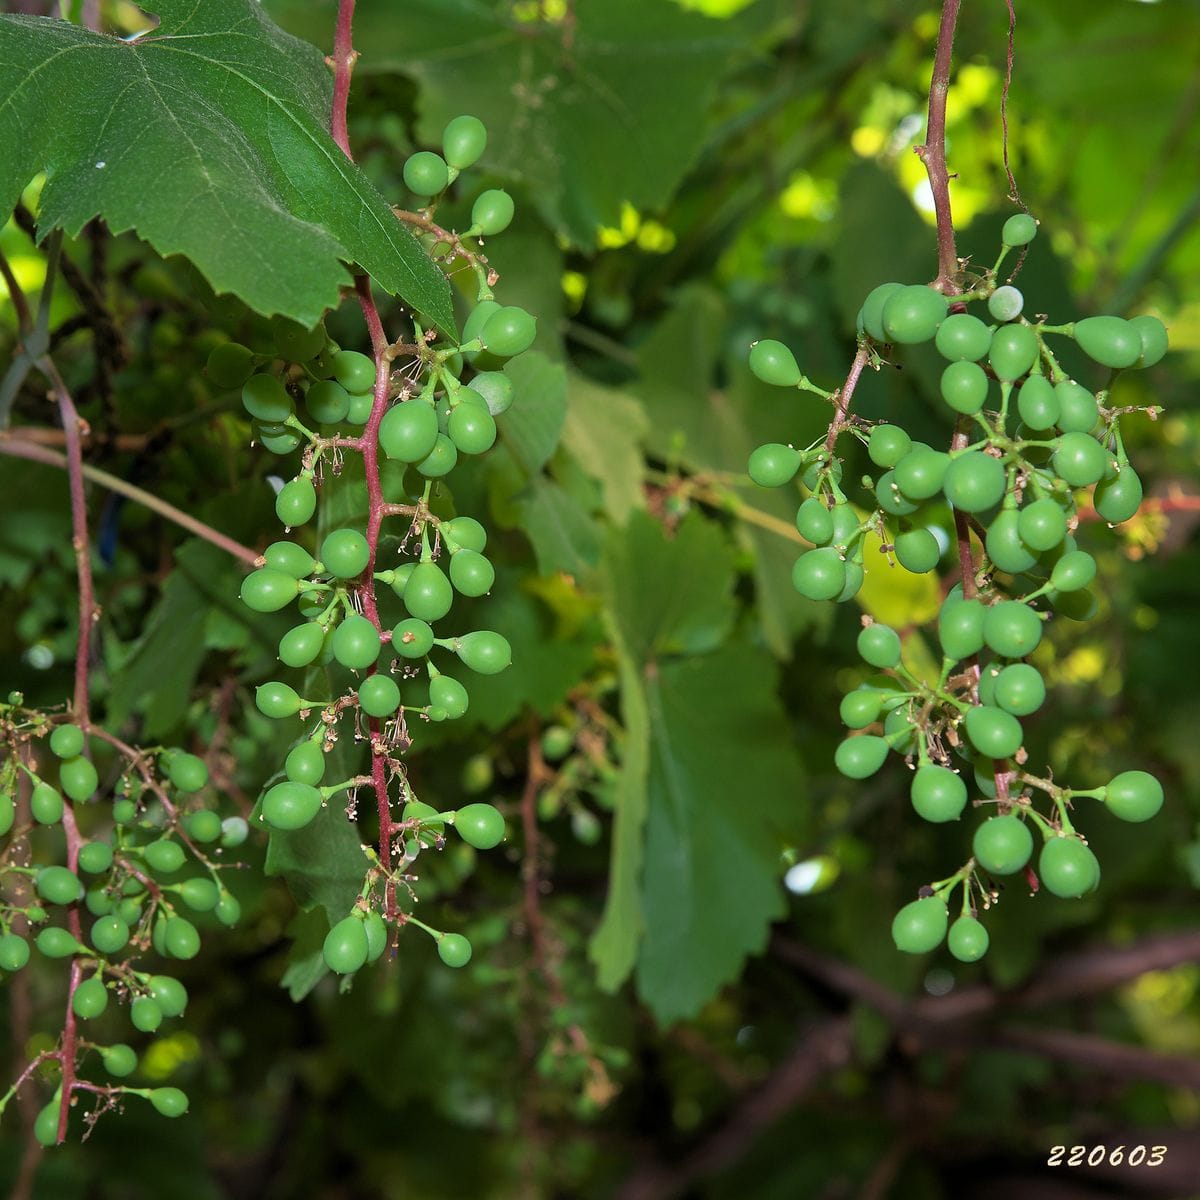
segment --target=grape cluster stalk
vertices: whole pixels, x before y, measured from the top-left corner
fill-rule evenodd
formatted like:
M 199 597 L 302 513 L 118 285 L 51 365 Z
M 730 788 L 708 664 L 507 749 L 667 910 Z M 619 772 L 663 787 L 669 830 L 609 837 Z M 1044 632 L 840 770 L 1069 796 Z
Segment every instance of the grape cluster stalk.
M 990 939 L 978 915 L 998 898 L 997 878 L 1022 873 L 1060 898 L 1080 898 L 1100 886 L 1100 865 L 1074 820 L 1076 802 L 1097 802 L 1119 819 L 1138 823 L 1154 817 L 1164 802 L 1162 785 L 1148 772 L 1127 769 L 1100 787 L 1071 788 L 1030 767 L 1022 721 L 1037 714 L 1046 700 L 1046 680 L 1032 661 L 1052 617 L 1084 622 L 1096 612 L 1096 560 L 1075 542 L 1080 496 L 1089 493 L 1096 512 L 1112 526 L 1131 519 L 1142 504 L 1143 487 L 1122 440 L 1122 421 L 1139 409 L 1111 405 L 1110 392 L 1122 371 L 1152 367 L 1168 352 L 1167 330 L 1156 317 L 1099 315 L 1060 325 L 1027 318 L 1020 289 L 996 282 L 1006 256 L 1034 241 L 1039 224 L 1026 212 L 1007 219 L 997 262 L 958 292 L 924 284 L 884 283 L 868 293 L 857 316 L 858 352 L 845 386 L 827 392 L 805 377 L 788 347 L 772 339 L 755 342 L 748 357 L 753 374 L 767 383 L 816 393 L 834 404 L 835 416 L 824 439 L 803 449 L 777 442 L 758 447 L 749 458 L 749 474 L 761 487 L 785 486 L 799 474 L 807 494 L 796 511 L 796 528 L 813 547 L 796 559 L 792 579 L 797 592 L 813 601 L 849 602 L 863 586 L 866 537 L 875 532 L 896 564 L 915 574 L 936 571 L 944 554 L 931 525 L 932 506 L 945 502 L 954 514 L 959 578 L 941 604 L 935 628 L 943 659 L 936 677 L 920 674 L 905 662 L 905 645 L 897 630 L 866 617 L 857 639 L 858 655 L 879 673 L 843 697 L 839 713 L 850 734 L 836 749 L 836 768 L 852 780 L 874 776 L 894 753 L 912 768 L 909 796 L 914 813 L 935 825 L 959 820 L 971 800 L 994 811 L 974 831 L 969 859 L 949 876 L 926 884 L 895 916 L 891 933 L 899 950 L 924 954 L 947 940 L 952 956 L 969 963 L 984 957 Z M 878 367 L 905 347 L 932 342 L 944 363 L 939 392 L 954 426 L 948 451 L 915 440 L 896 422 L 868 425 L 848 412 L 854 388 L 864 366 Z M 843 436 L 861 440 L 877 473 L 864 478 L 858 506 L 847 495 L 836 447 Z M 1092 361 L 1111 373 L 1098 392 L 1069 377 L 1055 352 L 1055 338 L 1072 339 Z M 1030 866 L 1039 840 L 1036 875 Z

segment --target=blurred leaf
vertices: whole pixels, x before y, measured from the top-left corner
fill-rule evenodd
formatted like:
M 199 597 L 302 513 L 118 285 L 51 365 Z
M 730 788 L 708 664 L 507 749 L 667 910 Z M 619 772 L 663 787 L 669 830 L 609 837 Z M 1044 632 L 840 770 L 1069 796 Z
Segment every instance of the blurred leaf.
M 280 986 L 287 990 L 292 1001 L 297 1003 L 305 998 L 330 971 L 324 960 L 322 951 L 325 937 L 331 926 L 331 921 L 323 911 L 314 908 L 298 912 L 285 930 L 292 942 L 288 954 L 289 963 L 280 980 Z
M 562 435 L 563 444 L 586 471 L 602 484 L 605 512 L 618 524 L 624 524 L 632 511 L 646 506 L 642 490 L 645 468 L 639 445 L 648 428 L 648 421 L 640 403 L 626 393 L 599 385 L 576 373 L 569 378 L 567 413 Z
M 599 559 L 601 544 L 601 532 L 588 512 L 561 485 L 539 475 L 515 500 L 521 527 L 532 543 L 539 573 L 545 575 L 561 570 L 574 577 L 584 577 Z
M 528 476 L 535 476 L 552 456 L 559 440 L 565 418 L 567 399 L 566 374 L 564 367 L 552 363 L 538 352 L 527 352 L 510 361 L 504 369 L 514 386 L 514 399 L 512 407 L 498 419 L 500 437 L 516 462 Z

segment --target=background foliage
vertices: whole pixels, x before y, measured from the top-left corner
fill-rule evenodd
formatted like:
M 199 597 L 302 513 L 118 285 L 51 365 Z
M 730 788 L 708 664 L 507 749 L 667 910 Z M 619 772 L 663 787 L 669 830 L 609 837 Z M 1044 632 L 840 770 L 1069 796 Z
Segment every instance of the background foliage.
M 622 0 L 413 0 L 359 0 L 350 135 L 361 170 L 333 166 L 320 130 L 330 87 L 316 52 L 275 34 L 246 72 L 290 81 L 242 122 L 245 150 L 195 107 L 176 101 L 227 168 L 182 222 L 177 198 L 154 190 L 154 156 L 173 152 L 149 96 L 127 98 L 131 158 L 113 176 L 97 223 L 70 182 L 97 148 L 68 114 L 100 107 L 89 76 L 18 96 L 0 115 L 0 175 L 29 171 L 25 205 L 66 223 L 71 272 L 53 300 L 54 348 L 92 429 L 86 458 L 256 548 L 275 537 L 271 457 L 251 445 L 246 417 L 202 372 L 217 332 L 254 343 L 274 310 L 312 318 L 346 280 L 338 258 L 370 264 L 372 234 L 343 227 L 342 187 L 380 207 L 403 196 L 400 165 L 460 111 L 481 116 L 492 134 L 482 174 L 518 198 L 518 224 L 489 250 L 505 299 L 540 315 L 536 349 L 513 366 L 518 392 L 498 450 L 461 475 L 442 503 L 487 517 L 500 577 L 482 612 L 514 644 L 513 668 L 475 685 L 467 719 L 419 731 L 410 766 L 422 799 L 446 807 L 476 793 L 510 814 L 508 854 L 448 850 L 422 882 L 428 912 L 471 932 L 476 962 L 451 974 L 415 939 L 341 995 L 315 951 L 362 875 L 354 830 L 334 817 L 251 852 L 235 884 L 247 918 L 183 971 L 193 998 L 187 1028 L 151 1045 L 147 1072 L 188 1087 L 194 1115 L 170 1124 L 136 1109 L 102 1121 L 89 1142 L 46 1155 L 38 1196 L 516 1196 L 984 1196 L 1059 1184 L 1063 1196 L 1104 1194 L 1102 1172 L 1045 1173 L 1051 1144 L 1168 1144 L 1154 1194 L 1186 1195 L 1200 1168 L 1196 1082 L 1182 1065 L 1200 1049 L 1195 890 L 1200 881 L 1200 753 L 1194 736 L 1197 548 L 1189 513 L 1151 511 L 1117 532 L 1093 522 L 1080 539 L 1102 562 L 1102 615 L 1086 626 L 1055 627 L 1040 664 L 1059 690 L 1030 733 L 1059 773 L 1090 785 L 1137 765 L 1168 784 L 1164 815 L 1129 837 L 1101 817 L 1088 832 L 1106 871 L 1100 893 L 1075 903 L 1030 898 L 1013 884 L 989 925 L 994 949 L 977 968 L 897 956 L 888 922 L 958 835 L 916 823 L 895 768 L 861 785 L 833 773 L 837 699 L 860 671 L 850 643 L 860 614 L 802 601 L 790 584 L 796 496 L 758 490 L 743 475 L 748 450 L 765 440 L 811 441 L 829 420 L 825 404 L 758 384 L 744 363 L 753 338 L 787 341 L 812 379 L 836 387 L 853 353 L 854 311 L 877 282 L 931 278 L 936 260 L 918 143 L 938 15 L 921 3 Z M 1171 328 L 1173 354 L 1135 384 L 1166 416 L 1132 423 L 1129 451 L 1153 498 L 1195 493 L 1200 358 L 1197 10 L 1183 3 L 1020 3 L 1008 144 L 1022 196 L 1044 225 L 1019 279 L 1029 303 L 1064 320 L 1094 312 L 1156 312 Z M 238 606 L 239 563 L 98 487 L 90 492 L 101 622 L 93 695 L 111 728 L 204 752 L 231 809 L 248 812 L 285 744 L 252 704 L 285 623 Z M 70 692 L 75 592 L 65 477 L 45 466 L 5 458 L 0 560 L 2 678 L 34 704 L 59 705 Z M 1007 16 L 1000 4 L 964 6 L 947 140 L 961 252 L 989 263 L 1008 213 L 999 121 Z M 916 357 L 861 383 L 855 402 L 867 418 L 900 413 L 914 436 L 941 437 L 935 375 Z M 929 617 L 938 590 L 877 556 L 860 599 L 866 611 L 902 628 Z M 265 10 L 286 29 L 329 51 L 335 5 L 271 0 Z M 36 298 L 45 260 L 17 219 L 0 239 L 24 289 Z M 34 162 L 11 120 L 32 108 L 62 142 L 52 163 Z M 14 428 L 54 425 L 33 376 L 11 407 Z M 366 343 L 356 306 L 346 302 L 327 322 L 343 347 Z M 550 723 L 573 731 L 569 756 L 544 762 L 537 734 Z M 11 1179 L 21 1150 L 12 1121 L 0 1132 L 0 1169 Z M 104 4 L 111 29 L 145 28 L 136 7 Z M 131 235 L 127 204 L 148 204 L 162 221 Z M 13 350 L 13 308 L 0 298 L 1 339 Z M 1149 1174 L 1125 1170 L 1115 1186 L 1138 1195 Z M 50 985 L 34 985 L 35 1012 L 58 1006 Z M 950 1021 L 974 996 L 983 1019 Z M 215 28 L 234 4 L 202 6 Z M 159 1 L 164 27 L 188 6 Z M 443 223 L 467 225 L 467 195 Z

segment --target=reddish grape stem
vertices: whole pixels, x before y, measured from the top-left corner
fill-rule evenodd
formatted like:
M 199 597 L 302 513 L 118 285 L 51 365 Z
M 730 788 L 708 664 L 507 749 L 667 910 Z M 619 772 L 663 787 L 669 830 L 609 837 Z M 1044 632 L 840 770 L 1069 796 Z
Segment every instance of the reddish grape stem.
M 836 394 L 836 409 L 834 419 L 830 424 L 824 448 L 828 453 L 832 453 L 839 435 L 848 425 L 847 415 L 855 391 L 863 370 L 870 358 L 871 350 L 865 343 L 859 347 L 843 385 Z
M 961 0 L 945 0 L 941 14 L 930 86 L 926 136 L 925 144 L 913 148 L 927 170 L 935 208 L 938 250 L 938 274 L 933 286 L 946 295 L 957 291 L 956 277 L 959 267 L 949 191 L 949 179 L 945 150 L 946 104 L 952 60 L 956 22 Z
M 339 0 L 335 33 L 333 61 L 334 73 L 334 86 L 331 119 L 331 136 L 347 158 L 353 159 L 348 138 L 347 117 L 348 102 L 352 73 L 358 54 L 352 47 L 352 26 L 356 0 Z

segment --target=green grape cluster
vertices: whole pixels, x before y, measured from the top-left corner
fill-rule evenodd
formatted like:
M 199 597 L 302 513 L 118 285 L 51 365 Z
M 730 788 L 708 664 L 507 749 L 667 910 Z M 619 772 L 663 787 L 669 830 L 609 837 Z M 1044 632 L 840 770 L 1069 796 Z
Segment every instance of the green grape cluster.
M 301 450 L 301 470 L 277 493 L 276 514 L 293 537 L 270 544 L 240 588 L 241 601 L 258 613 L 295 609 L 299 621 L 279 640 L 278 658 L 286 668 L 309 671 L 304 695 L 283 679 L 258 686 L 254 702 L 263 715 L 300 726 L 277 781 L 266 789 L 252 819 L 281 835 L 305 828 L 339 795 L 353 818 L 360 790 L 374 792 L 380 827 L 378 848 L 369 849 L 359 903 L 330 929 L 324 945 L 324 963 L 339 975 L 349 975 L 382 956 L 392 930 L 411 923 L 433 935 L 442 961 L 456 967 L 467 963 L 472 950 L 465 936 L 431 929 L 402 907 L 397 897 L 412 896 L 412 865 L 423 850 L 444 845 L 448 826 L 475 850 L 492 849 L 505 838 L 505 819 L 494 806 L 477 802 L 444 812 L 417 800 L 402 762 L 412 721 L 453 721 L 467 714 L 471 693 L 459 670 L 493 676 L 510 666 L 512 648 L 500 632 L 443 627 L 457 599 L 487 595 L 495 580 L 485 527 L 471 516 L 437 517 L 430 508 L 435 489 L 463 458 L 487 453 L 497 440 L 497 420 L 513 404 L 513 384 L 503 365 L 533 344 L 537 322 L 522 308 L 498 304 L 490 289 L 495 280 L 461 238 L 500 233 L 512 219 L 513 205 L 504 192 L 484 192 L 474 204 L 470 229 L 454 236 L 432 224 L 438 198 L 484 151 L 487 130 L 475 117 L 462 116 L 447 125 L 441 155 L 424 150 L 407 159 L 403 174 L 410 191 L 432 200 L 413 218 L 436 262 L 438 247 L 448 243 L 477 270 L 481 290 L 458 338 L 445 339 L 415 318 L 408 362 L 400 368 L 389 353 L 377 359 L 333 344 L 322 325 L 307 331 L 279 325 L 269 354 L 229 343 L 213 353 L 208 373 L 220 387 L 239 387 L 258 440 L 277 455 Z M 315 517 L 323 465 L 348 451 L 362 454 L 366 479 L 360 509 L 369 513 L 362 526 L 329 528 L 308 542 L 300 528 Z M 366 736 L 370 761 L 362 771 L 338 780 L 326 779 L 327 755 L 347 729 Z M 401 552 L 394 560 L 380 561 L 380 530 L 396 519 L 403 523 Z
M 1142 502 L 1142 484 L 1125 451 L 1120 422 L 1134 409 L 1109 407 L 1108 396 L 1119 371 L 1156 365 L 1167 352 L 1167 330 L 1155 316 L 1095 316 L 1060 326 L 1027 319 L 1020 290 L 1010 284 L 996 286 L 997 272 L 1010 248 L 1032 242 L 1038 224 L 1026 213 L 1005 223 L 1000 260 L 961 295 L 948 295 L 923 284 L 884 283 L 869 293 L 857 315 L 860 364 L 881 365 L 886 349 L 931 342 L 944 362 L 939 390 L 954 430 L 948 451 L 915 440 L 896 422 L 868 426 L 847 414 L 840 393 L 824 391 L 805 378 L 790 349 L 776 341 L 759 341 L 750 349 L 750 370 L 767 384 L 812 391 L 834 402 L 839 411 L 825 439 L 802 450 L 786 444 L 761 445 L 749 458 L 749 476 L 761 486 L 782 487 L 799 475 L 807 494 L 797 509 L 796 528 L 813 547 L 794 563 L 793 586 L 809 600 L 847 601 L 861 589 L 867 533 L 877 533 L 893 559 L 912 573 L 936 571 L 944 552 L 931 528 L 934 505 L 947 504 L 954 515 L 962 575 L 942 602 L 935 629 L 943 660 L 936 679 L 918 675 L 907 667 L 900 633 L 865 617 L 857 646 L 860 658 L 878 673 L 843 697 L 840 716 L 851 733 L 835 751 L 838 772 L 856 781 L 875 775 L 893 753 L 913 767 L 908 797 L 919 818 L 938 824 L 959 820 L 972 797 L 995 810 L 975 831 L 969 862 L 949 877 L 930 884 L 895 916 L 893 936 L 898 949 L 921 954 L 948 939 L 951 955 L 968 962 L 983 957 L 989 938 L 977 912 L 996 900 L 995 878 L 1025 871 L 1032 886 L 1069 899 L 1084 896 L 1099 886 L 1100 864 L 1071 819 L 1073 799 L 1094 798 L 1121 820 L 1141 822 L 1157 814 L 1164 789 L 1152 775 L 1133 769 L 1090 791 L 1064 787 L 1028 768 L 1023 721 L 1039 712 L 1046 698 L 1046 680 L 1031 661 L 1052 617 L 1083 621 L 1095 612 L 1096 561 L 1075 539 L 1080 493 L 1086 489 L 1098 514 L 1112 525 L 1131 519 Z M 877 472 L 862 479 L 863 503 L 851 503 L 834 449 L 843 434 L 859 438 Z M 1069 377 L 1054 352 L 1053 338 L 1072 339 L 1090 359 L 1113 373 L 1097 392 Z M 950 924 L 948 904 L 955 888 L 962 888 L 961 914 Z M 1042 840 L 1034 874 L 1035 832 Z
M 104 817 L 98 804 L 106 792 L 91 758 L 94 742 L 80 725 L 28 708 L 15 696 L 0 707 L 0 730 L 9 751 L 0 770 L 0 837 L 9 843 L 0 856 L 5 899 L 0 906 L 0 970 L 9 975 L 27 969 L 33 957 L 60 962 L 67 978 L 67 1023 L 101 1031 L 103 1041 L 73 1034 L 77 1061 L 59 1066 L 75 1080 L 93 1052 L 109 1078 L 123 1079 L 137 1070 L 138 1054 L 126 1042 L 108 1040 L 123 1033 L 153 1034 L 164 1021 L 183 1016 L 189 999 L 185 984 L 166 971 L 144 969 L 140 961 L 149 954 L 179 963 L 195 958 L 201 947 L 200 924 L 212 922 L 231 927 L 240 919 L 240 904 L 224 883 L 222 851 L 239 846 L 248 836 L 249 824 L 239 816 L 223 818 L 204 798 L 212 790 L 205 760 L 179 748 L 130 748 L 106 738 L 120 758 L 120 772 Z M 180 1115 L 188 1106 L 185 1094 L 174 1088 L 141 1089 L 110 1083 L 101 1085 L 108 1095 L 141 1095 L 164 1115 Z M 45 1145 L 56 1144 L 63 1101 L 61 1089 L 39 1114 L 35 1135 Z M 39 830 L 38 846 L 58 846 L 57 861 L 29 863 L 27 852 L 11 853 Z M 29 822 L 20 822 L 16 800 L 18 788 L 28 792 Z M 65 1037 L 55 1056 L 67 1054 Z

